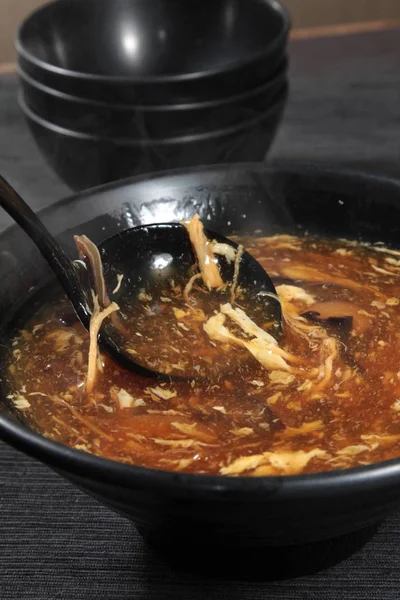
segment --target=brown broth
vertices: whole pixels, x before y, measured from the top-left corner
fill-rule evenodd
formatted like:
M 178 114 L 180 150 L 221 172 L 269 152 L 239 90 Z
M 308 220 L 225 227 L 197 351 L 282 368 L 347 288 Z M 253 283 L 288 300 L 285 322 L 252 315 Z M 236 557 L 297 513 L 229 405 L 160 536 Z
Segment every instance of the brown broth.
M 65 298 L 42 306 L 12 342 L 12 358 L 8 373 L 9 400 L 33 428 L 50 438 L 75 448 L 118 461 L 165 470 L 234 475 L 258 475 L 307 473 L 339 469 L 368 464 L 400 456 L 400 310 L 400 253 L 344 241 L 277 236 L 272 238 L 246 239 L 245 245 L 267 270 L 278 286 L 282 282 L 298 286 L 317 301 L 333 300 L 350 303 L 353 309 L 352 327 L 348 328 L 348 319 L 329 322 L 328 335 L 336 340 L 337 353 L 332 359 L 331 376 L 323 383 L 329 364 L 321 365 L 321 340 L 310 332 L 304 338 L 286 326 L 279 345 L 300 359 L 294 370 L 267 370 L 243 349 L 210 341 L 202 327 L 208 315 L 207 296 L 199 289 L 194 290 L 192 309 L 185 305 L 178 290 L 172 286 L 157 297 L 141 296 L 131 349 L 142 352 L 146 344 L 156 344 L 163 361 L 191 361 L 191 367 L 230 363 L 228 368 L 214 369 L 210 379 L 194 378 L 189 381 L 160 382 L 122 370 L 107 356 L 100 356 L 100 370 L 93 395 L 84 394 L 89 335 L 77 321 Z M 298 298 L 289 302 L 297 317 L 310 310 L 310 304 Z M 307 326 L 313 325 L 311 320 L 303 319 Z M 120 408 L 125 400 L 130 408 Z M 326 328 L 314 324 L 321 332 Z

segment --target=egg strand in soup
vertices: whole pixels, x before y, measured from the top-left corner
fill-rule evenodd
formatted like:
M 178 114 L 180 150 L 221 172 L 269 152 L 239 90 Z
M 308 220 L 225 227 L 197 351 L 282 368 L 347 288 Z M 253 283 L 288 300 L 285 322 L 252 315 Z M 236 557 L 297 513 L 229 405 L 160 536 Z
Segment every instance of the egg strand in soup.
M 239 476 L 291 475 L 340 469 L 369 464 L 400 456 L 400 411 L 399 330 L 400 252 L 350 241 L 283 235 L 242 239 L 243 246 L 265 267 L 275 284 L 282 308 L 283 332 L 278 343 L 271 333 L 271 323 L 257 323 L 241 308 L 241 289 L 219 303 L 209 289 L 225 289 L 218 270 L 206 271 L 215 251 L 231 252 L 225 248 L 215 248 L 201 235 L 202 225 L 194 221 L 197 233 L 192 241 L 199 263 L 186 282 L 171 281 L 164 289 L 144 289 L 138 294 L 135 314 L 123 323 L 132 334 L 128 344 L 133 354 L 156 346 L 159 364 L 171 364 L 178 373 L 188 360 L 199 372 L 207 367 L 211 375 L 184 380 L 159 381 L 126 371 L 97 349 L 97 332 L 104 317 L 122 319 L 117 307 L 122 273 L 111 293 L 97 288 L 90 336 L 81 326 L 65 298 L 59 296 L 43 305 L 13 338 L 7 377 L 10 401 L 32 428 L 52 439 L 82 451 L 131 464 L 166 470 Z M 212 368 L 223 360 L 226 369 Z

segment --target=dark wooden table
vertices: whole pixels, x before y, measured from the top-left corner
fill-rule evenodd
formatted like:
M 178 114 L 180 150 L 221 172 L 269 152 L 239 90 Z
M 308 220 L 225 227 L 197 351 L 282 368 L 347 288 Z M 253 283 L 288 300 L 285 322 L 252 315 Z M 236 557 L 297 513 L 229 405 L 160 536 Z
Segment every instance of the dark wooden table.
M 96 503 L 40 464 L 0 443 L 0 600 L 7 600 L 170 600 L 259 600 L 263 599 L 324 600 L 392 600 L 400 598 L 400 511 L 383 523 L 375 537 L 360 551 L 336 566 L 312 576 L 280 582 L 228 582 L 208 579 L 199 575 L 179 573 L 146 547 L 132 525 Z M 296 40 L 291 42 L 291 98 L 283 125 L 271 153 L 270 160 L 299 160 L 337 164 L 400 177 L 400 29 L 377 27 L 355 34 L 341 31 L 311 39 Z M 38 210 L 68 194 L 68 190 L 47 167 L 31 139 L 16 102 L 16 76 L 11 73 L 0 75 L 0 172 L 10 179 Z M 8 220 L 0 217 L 0 229 Z

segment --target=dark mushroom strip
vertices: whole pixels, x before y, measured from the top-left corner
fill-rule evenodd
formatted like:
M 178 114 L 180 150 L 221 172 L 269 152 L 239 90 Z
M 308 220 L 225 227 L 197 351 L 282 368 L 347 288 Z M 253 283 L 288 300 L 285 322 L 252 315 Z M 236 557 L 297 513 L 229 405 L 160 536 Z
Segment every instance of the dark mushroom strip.
M 359 335 L 363 334 L 370 326 L 370 321 L 366 316 L 359 313 L 360 309 L 350 302 L 344 301 L 321 301 L 313 304 L 302 316 L 324 326 L 329 334 L 335 336 L 341 343 L 340 354 L 347 364 L 362 371 L 363 367 L 355 359 L 348 345 L 350 332 L 353 330 Z
M 337 325 L 344 324 L 347 319 L 347 328 L 348 326 L 348 321 L 351 317 L 351 328 L 359 335 L 363 333 L 369 328 L 371 324 L 368 318 L 365 314 L 360 313 L 360 308 L 348 301 L 331 300 L 317 302 L 310 306 L 307 312 L 302 315 L 313 320 L 334 322 L 336 320 Z
M 75 234 L 74 239 L 81 260 L 87 259 L 89 261 L 94 282 L 94 286 L 95 292 L 98 298 L 99 304 L 102 309 L 107 308 L 111 303 L 105 284 L 102 262 L 98 248 L 87 236 L 83 235 L 79 236 Z
M 322 318 L 318 312 L 308 311 L 300 315 L 318 324 L 319 325 L 323 325 L 328 332 L 329 335 L 333 335 L 340 339 L 341 342 L 346 342 L 349 335 L 352 329 L 353 321 L 353 316 L 346 316 Z
M 89 261 L 94 287 L 94 291 L 98 299 L 99 307 L 103 310 L 107 308 L 112 304 L 108 294 L 104 278 L 103 266 L 100 254 L 97 247 L 87 236 L 83 235 L 79 236 L 75 234 L 74 239 L 81 260 L 87 259 Z M 112 312 L 110 318 L 115 328 L 119 330 L 122 333 L 126 334 L 126 329 L 121 319 L 116 312 Z

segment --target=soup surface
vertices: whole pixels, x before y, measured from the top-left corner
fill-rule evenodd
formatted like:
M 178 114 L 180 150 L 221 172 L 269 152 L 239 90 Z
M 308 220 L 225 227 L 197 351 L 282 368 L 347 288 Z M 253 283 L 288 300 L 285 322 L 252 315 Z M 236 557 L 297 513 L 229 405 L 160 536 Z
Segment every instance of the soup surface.
M 207 292 L 195 284 L 188 305 L 177 282 L 153 295 L 146 288 L 139 294 L 135 321 L 130 321 L 133 354 L 155 344 L 161 361 L 167 361 L 179 371 L 190 363 L 192 371 L 202 372 L 206 365 L 225 364 L 224 369 L 210 369 L 210 377 L 195 377 L 185 380 L 158 381 L 123 370 L 106 355 L 98 354 L 96 381 L 90 394 L 86 390 L 89 335 L 78 322 L 67 301 L 61 295 L 43 305 L 13 338 L 7 378 L 8 399 L 33 428 L 54 440 L 86 452 L 119 461 L 166 470 L 229 475 L 285 475 L 333 470 L 364 465 L 400 456 L 400 252 L 344 241 L 282 235 L 268 238 L 248 238 L 242 243 L 261 262 L 273 279 L 282 304 L 285 325 L 278 345 L 263 346 L 263 334 L 244 324 L 243 314 L 228 302 L 207 312 Z M 269 323 L 258 323 L 262 330 L 268 331 Z M 118 290 L 109 296 L 118 303 Z

